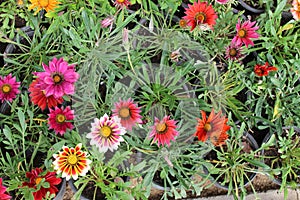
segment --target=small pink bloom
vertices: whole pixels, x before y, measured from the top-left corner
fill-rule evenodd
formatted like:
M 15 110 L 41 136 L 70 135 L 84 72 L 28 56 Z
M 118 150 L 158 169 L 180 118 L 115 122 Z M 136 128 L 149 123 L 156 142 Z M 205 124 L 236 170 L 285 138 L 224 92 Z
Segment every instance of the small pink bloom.
M 34 74 L 38 77 L 40 81 L 39 85 L 41 89 L 45 91 L 46 98 L 52 95 L 56 98 L 59 98 L 65 95 L 70 95 L 74 94 L 75 90 L 75 86 L 74 85 L 78 78 L 79 78 L 79 74 L 75 72 L 75 66 L 73 65 L 68 65 L 68 63 L 61 58 L 60 59 L 54 58 L 53 59 L 53 60 L 49 62 L 49 66 L 43 63 L 44 72 L 37 72 Z
M 177 130 L 175 129 L 177 128 L 176 124 L 177 122 L 173 120 L 170 120 L 170 116 L 165 116 L 161 121 L 157 118 L 155 116 L 155 122 L 153 127 L 152 125 L 152 130 L 149 137 L 152 138 L 153 136 L 153 142 L 158 141 L 158 146 L 168 144 L 166 145 L 170 146 L 170 142 L 171 140 L 175 141 L 175 136 L 177 136 L 179 134 Z
M 226 4 L 229 0 L 216 0 L 217 3 L 222 4 Z
M 231 43 L 230 46 L 229 45 L 226 49 L 226 53 L 225 58 L 228 59 L 238 61 L 243 57 L 245 56 L 242 54 L 242 50 L 241 46 L 237 46 L 235 43 Z
M 250 39 L 255 38 L 259 38 L 259 34 L 256 32 L 254 32 L 260 28 L 257 26 L 255 26 L 256 21 L 252 22 L 249 20 L 241 24 L 240 20 L 238 20 L 238 22 L 236 25 L 237 35 L 233 38 L 232 43 L 236 43 L 237 46 L 240 46 L 244 44 L 248 47 L 250 45 L 254 46 L 254 44 L 252 40 Z
M 73 126 L 71 122 L 70 121 L 74 119 L 74 112 L 75 111 L 71 110 L 70 106 L 67 106 L 64 110 L 63 106 L 62 108 L 55 107 L 54 110 L 50 108 L 50 114 L 47 115 L 49 116 L 48 119 L 49 129 L 54 129 L 55 133 L 58 134 L 63 135 L 66 131 L 68 129 L 72 130 L 73 128 Z
M 107 28 L 108 26 L 112 26 L 114 21 L 114 16 L 110 16 L 106 18 L 101 21 L 101 27 L 103 28 Z
M 3 104 L 4 101 L 8 101 L 12 102 L 12 100 L 16 98 L 16 95 L 20 93 L 19 88 L 20 84 L 21 83 L 16 81 L 16 77 L 12 77 L 12 74 L 8 74 L 10 75 L 4 77 L 0 77 L 0 99 Z

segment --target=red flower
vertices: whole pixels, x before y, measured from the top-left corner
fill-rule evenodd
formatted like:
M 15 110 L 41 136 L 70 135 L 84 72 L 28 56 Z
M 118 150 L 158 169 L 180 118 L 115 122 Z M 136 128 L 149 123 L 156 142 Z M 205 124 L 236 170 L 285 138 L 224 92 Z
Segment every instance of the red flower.
M 54 129 L 55 133 L 58 134 L 63 135 L 66 131 L 68 129 L 73 129 L 73 126 L 71 122 L 69 121 L 74 119 L 74 112 L 75 111 L 71 110 L 70 106 L 67 106 L 64 110 L 63 106 L 62 108 L 55 107 L 54 110 L 50 109 L 50 114 L 48 114 L 49 118 L 48 119 L 49 129 Z
M 254 71 L 256 75 L 261 76 L 266 76 L 268 75 L 270 71 L 277 71 L 277 68 L 273 66 L 270 66 L 268 62 L 267 62 L 263 65 L 256 64 L 254 68 Z
M 244 44 L 248 47 L 249 44 L 253 46 L 255 45 L 251 39 L 252 38 L 258 38 L 259 36 L 259 34 L 255 32 L 255 31 L 260 28 L 258 26 L 254 26 L 256 22 L 257 21 L 252 22 L 249 20 L 241 24 L 240 20 L 238 20 L 238 22 L 236 25 L 237 35 L 233 38 L 232 43 L 236 43 L 237 46 Z
M 6 188 L 7 187 L 3 186 L 2 182 L 2 178 L 0 178 L 0 200 L 7 200 L 11 199 L 11 198 L 10 194 L 9 196 L 6 190 Z
M 175 141 L 175 138 L 173 138 L 179 134 L 177 130 L 176 131 L 177 126 L 176 125 L 176 121 L 172 120 L 170 120 L 170 116 L 165 116 L 161 121 L 157 118 L 155 116 L 155 122 L 153 127 L 152 125 L 152 130 L 149 137 L 151 138 L 154 137 L 154 138 L 153 142 L 158 141 L 158 146 L 166 144 L 169 146 L 170 146 L 170 142 L 171 140 Z
M 37 185 L 44 179 L 44 182 L 48 182 L 50 186 L 49 188 L 45 188 L 42 186 L 39 187 L 41 188 L 37 191 L 33 192 L 34 200 L 42 200 L 46 195 L 49 190 L 50 194 L 55 194 L 59 191 L 58 190 L 56 187 L 56 185 L 60 184 L 61 180 L 61 179 L 56 177 L 55 174 L 55 172 L 47 172 L 46 175 L 42 175 L 43 170 L 40 168 L 36 168 L 31 171 L 26 173 L 26 177 L 29 178 L 29 182 L 23 182 L 22 186 L 27 186 L 31 188 L 38 189 Z
M 211 29 L 213 29 L 213 25 L 217 24 L 216 23 L 216 20 L 218 17 L 215 12 L 211 4 L 209 6 L 207 2 L 200 2 L 200 0 L 198 2 L 194 2 L 194 4 L 192 5 L 188 5 L 188 8 L 184 8 L 186 9 L 185 14 L 187 15 L 182 18 L 187 21 L 187 25 L 190 26 L 191 26 L 191 31 L 197 26 L 207 26 Z
M 51 108 L 63 103 L 63 98 L 60 97 L 55 99 L 53 95 L 46 97 L 44 90 L 42 90 L 39 84 L 39 79 L 37 79 L 33 81 L 32 82 L 29 87 L 29 90 L 32 103 L 38 106 L 39 106 L 43 111 L 46 107 Z
M 228 137 L 228 134 L 226 133 L 230 128 L 231 127 L 226 124 L 228 120 L 225 116 L 221 117 L 222 111 L 218 112 L 215 116 L 214 109 L 212 109 L 212 110 L 207 120 L 206 115 L 205 111 L 201 111 L 202 116 L 202 120 L 198 118 L 198 124 L 196 128 L 195 136 L 197 136 L 199 141 L 205 142 L 208 139 L 210 139 L 212 143 L 216 146 L 219 146 L 225 143 L 225 141 Z
M 126 7 L 126 8 L 130 5 L 132 4 L 128 1 L 130 0 L 116 0 L 114 4 L 117 8 L 122 8 Z

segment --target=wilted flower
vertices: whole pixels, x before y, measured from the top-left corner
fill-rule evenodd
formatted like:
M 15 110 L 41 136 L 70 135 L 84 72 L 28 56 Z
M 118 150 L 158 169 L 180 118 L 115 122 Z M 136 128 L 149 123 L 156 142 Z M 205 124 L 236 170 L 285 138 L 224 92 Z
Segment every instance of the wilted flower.
M 79 78 L 79 74 L 75 72 L 75 68 L 74 65 L 68 65 L 68 63 L 61 58 L 60 59 L 54 58 L 53 59 L 53 60 L 49 62 L 49 66 L 43 63 L 44 72 L 36 72 L 35 74 L 38 76 L 39 80 L 39 84 L 40 88 L 44 90 L 47 97 L 52 95 L 56 98 L 60 98 L 64 95 L 70 95 L 74 94 L 75 90 L 75 88 L 74 84 L 77 80 Z
M 16 77 L 12 77 L 12 74 L 8 74 L 10 75 L 4 77 L 0 77 L 0 99 L 3 104 L 4 101 L 8 101 L 12 102 L 12 100 L 16 98 L 16 95 L 20 93 L 19 88 L 20 84 L 21 83 L 16 81 Z
M 225 58 L 227 59 L 240 61 L 239 60 L 243 57 L 245 56 L 240 52 L 242 52 L 242 48 L 241 46 L 237 46 L 235 43 L 231 43 L 226 49 L 226 53 Z
M 74 112 L 75 111 L 71 110 L 70 106 L 67 106 L 64 110 L 63 106 L 62 108 L 55 107 L 54 110 L 50 109 L 50 114 L 48 114 L 49 118 L 48 119 L 49 129 L 54 129 L 55 133 L 58 134 L 63 135 L 66 131 L 68 129 L 73 129 L 73 126 L 71 122 L 70 121 L 74 119 Z
M 140 113 L 141 111 L 139 107 L 134 103 L 132 99 L 127 99 L 129 100 L 123 101 L 121 100 L 114 105 L 115 107 L 113 110 L 113 115 L 111 116 L 116 116 L 120 118 L 122 126 L 129 130 L 132 130 L 132 127 L 136 125 L 136 123 L 137 123 L 141 124 L 142 122 Z
M 294 19 L 296 20 L 300 20 L 300 0 L 293 0 L 292 5 L 292 6 L 291 10 L 290 10 L 292 14 Z
M 47 97 L 46 98 L 45 92 L 46 91 L 42 90 L 39 84 L 39 79 L 35 79 L 37 80 L 33 80 L 28 89 L 30 93 L 31 100 L 33 104 L 38 105 L 43 111 L 47 106 L 47 108 L 51 108 L 63 103 L 63 99 L 62 97 L 58 98 L 54 98 L 53 94 Z
M 81 151 L 82 145 L 81 143 L 77 144 L 75 148 L 71 147 L 71 148 L 64 146 L 62 147 L 63 151 L 53 155 L 55 159 L 53 163 L 54 167 L 54 170 L 56 170 L 58 174 L 62 173 L 62 178 L 66 178 L 67 182 L 72 176 L 73 180 L 78 180 L 78 175 L 83 176 L 87 175 L 86 174 L 90 169 L 91 160 L 87 159 L 89 153 Z
M 197 26 L 207 26 L 211 28 L 209 29 L 213 29 L 213 27 L 216 23 L 216 20 L 218 17 L 215 12 L 211 4 L 209 6 L 207 2 L 200 2 L 200 0 L 198 2 L 194 2 L 194 4 L 192 5 L 188 5 L 188 8 L 184 8 L 186 9 L 185 14 L 187 15 L 182 18 L 187 21 L 187 25 L 190 26 L 191 26 L 191 31 Z
M 101 27 L 104 28 L 108 28 L 106 27 L 110 26 L 110 30 L 111 30 L 113 23 L 115 19 L 114 20 L 114 16 L 110 16 L 106 18 L 101 21 Z
M 202 119 L 198 119 L 198 123 L 196 129 L 195 136 L 197 136 L 199 141 L 205 142 L 209 139 L 216 146 L 218 146 L 224 144 L 226 139 L 228 138 L 228 134 L 226 133 L 230 128 L 231 127 L 226 124 L 228 120 L 225 116 L 221 116 L 222 112 L 221 111 L 216 114 L 215 115 L 214 110 L 213 108 L 208 118 L 206 117 L 206 113 L 203 111 L 201 111 L 202 117 Z
M 54 11 L 55 8 L 59 6 L 57 5 L 61 3 L 56 0 L 29 0 L 31 4 L 29 7 L 29 10 L 31 10 L 35 8 L 36 8 L 36 10 L 34 14 L 34 15 L 38 13 L 39 11 L 43 9 L 46 10 L 47 13 L 50 12 Z
M 244 44 L 248 47 L 248 45 L 250 45 L 254 46 L 254 44 L 252 40 L 250 39 L 254 38 L 258 38 L 259 37 L 259 33 L 254 32 L 260 28 L 258 26 L 254 26 L 256 22 L 257 21 L 252 22 L 249 20 L 241 24 L 240 20 L 238 20 L 238 22 L 236 25 L 237 35 L 233 38 L 232 43 L 236 43 L 237 46 L 240 46 Z
M 56 194 L 58 191 L 56 185 L 60 184 L 61 180 L 61 178 L 57 178 L 55 175 L 55 172 L 47 172 L 46 175 L 41 175 L 43 174 L 43 170 L 41 168 L 38 168 L 34 169 L 30 172 L 26 172 L 26 176 L 29 180 L 29 182 L 23 182 L 22 186 L 27 186 L 31 188 L 38 189 L 38 188 L 40 189 L 34 192 L 33 191 L 34 200 L 41 200 L 46 197 L 47 192 L 49 192 L 51 196 L 51 194 Z M 43 182 L 47 182 L 49 185 L 49 187 L 43 187 L 43 185 L 38 186 L 43 179 Z
M 175 136 L 177 136 L 179 134 L 177 130 L 175 129 L 177 128 L 176 123 L 178 123 L 174 120 L 172 120 L 171 121 L 170 116 L 166 116 L 161 120 L 159 120 L 159 119 L 155 117 L 155 122 L 153 127 L 152 125 L 152 129 L 151 132 L 149 136 L 150 138 L 154 138 L 153 141 L 154 142 L 158 141 L 158 146 L 168 144 L 166 145 L 170 146 L 170 142 L 171 140 L 175 141 Z
M 3 181 L 1 177 L 0 179 L 0 200 L 8 200 L 12 198 L 7 192 L 6 190 L 8 189 L 4 186 L 3 185 Z
M 110 119 L 107 114 L 103 114 L 105 115 L 99 119 L 97 118 L 94 119 L 94 123 L 90 124 L 92 125 L 91 132 L 87 134 L 87 136 L 86 137 L 91 139 L 90 144 L 92 145 L 96 145 L 99 149 L 100 152 L 105 152 L 109 149 L 110 151 L 117 150 L 118 146 L 119 146 L 120 142 L 124 141 L 123 137 L 122 137 L 126 132 L 125 128 L 121 125 L 120 119 L 116 116 L 111 117 Z
M 267 62 L 263 65 L 256 64 L 254 68 L 254 73 L 258 76 L 266 76 L 268 75 L 270 71 L 277 71 L 277 68 L 273 66 L 270 66 L 268 62 Z

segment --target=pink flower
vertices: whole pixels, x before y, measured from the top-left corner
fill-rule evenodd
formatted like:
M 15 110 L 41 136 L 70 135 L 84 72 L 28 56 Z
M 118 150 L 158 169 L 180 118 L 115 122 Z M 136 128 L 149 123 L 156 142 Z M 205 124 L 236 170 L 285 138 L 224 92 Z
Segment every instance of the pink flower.
M 101 27 L 104 28 L 108 28 L 106 27 L 110 26 L 110 30 L 112 26 L 114 21 L 114 16 L 110 16 L 101 21 Z
M 242 50 L 241 46 L 237 46 L 236 43 L 231 43 L 226 49 L 226 53 L 225 58 L 227 59 L 239 61 L 242 57 L 244 57 L 243 53 L 242 55 Z
M 216 0 L 216 2 L 222 4 L 226 4 L 229 0 Z
M 123 101 L 121 100 L 114 105 L 115 107 L 113 110 L 113 115 L 111 116 L 116 116 L 120 118 L 122 126 L 129 130 L 132 130 L 132 127 L 137 123 L 141 124 L 142 122 L 140 113 L 141 111 L 139 107 L 134 103 L 132 99 L 128 99 L 127 101 Z
M 43 63 L 44 72 L 38 72 L 34 74 L 38 76 L 38 77 L 40 81 L 39 85 L 45 92 L 46 97 L 48 97 L 52 95 L 56 98 L 59 98 L 65 95 L 69 95 L 74 94 L 75 90 L 75 88 L 74 84 L 77 80 L 79 78 L 79 74 L 75 72 L 75 66 L 73 65 L 68 65 L 68 63 L 61 58 L 58 61 L 57 58 L 53 58 L 53 60 L 49 62 L 49 66 Z
M 73 126 L 71 122 L 69 121 L 74 119 L 74 112 L 75 111 L 71 110 L 70 106 L 67 106 L 64 110 L 63 106 L 62 108 L 55 107 L 54 110 L 50 108 L 49 110 L 50 112 L 48 119 L 49 129 L 54 129 L 55 133 L 58 134 L 63 135 L 66 131 L 68 129 L 72 130 L 73 128 Z
M 94 119 L 94 123 L 90 124 L 92 125 L 91 132 L 87 134 L 87 136 L 86 137 L 91 139 L 90 144 L 92 145 L 96 145 L 99 149 L 99 151 L 105 153 L 108 149 L 112 152 L 117 149 L 120 144 L 120 142 L 124 141 L 123 137 L 122 137 L 126 132 L 125 128 L 121 125 L 120 119 L 116 116 L 111 117 L 111 119 L 107 114 L 103 114 L 105 115 L 99 119 L 97 118 Z
M 300 20 L 300 0 L 293 0 L 292 5 L 293 6 L 290 10 L 290 11 L 292 14 L 294 19 L 296 20 Z
M 170 116 L 165 116 L 161 121 L 157 118 L 155 116 L 155 122 L 153 127 L 152 125 L 152 130 L 149 137 L 152 138 L 153 136 L 153 142 L 158 141 L 158 146 L 168 144 L 166 145 L 170 146 L 170 142 L 171 140 L 175 141 L 175 138 L 173 138 L 179 134 L 177 130 L 175 129 L 177 128 L 176 124 L 177 122 L 173 120 L 170 120 Z
M 244 44 L 248 47 L 249 44 L 253 46 L 255 45 L 251 39 L 253 38 L 257 38 L 259 37 L 259 33 L 254 32 L 260 28 L 258 26 L 254 26 L 256 22 L 257 21 L 252 22 L 249 20 L 241 24 L 240 20 L 238 20 L 238 22 L 236 25 L 237 35 L 233 38 L 232 43 L 236 43 L 237 46 L 242 46 L 240 45 Z
M 6 190 L 7 189 L 4 185 L 3 187 L 2 178 L 0 178 L 0 200 L 8 200 L 12 198 L 10 195 L 9 196 Z
M 8 74 L 10 75 L 4 77 L 0 77 L 0 99 L 3 104 L 4 101 L 8 101 L 12 102 L 12 100 L 16 98 L 16 95 L 20 93 L 19 89 L 18 89 L 20 85 L 20 82 L 16 82 L 16 77 L 12 77 L 12 74 Z

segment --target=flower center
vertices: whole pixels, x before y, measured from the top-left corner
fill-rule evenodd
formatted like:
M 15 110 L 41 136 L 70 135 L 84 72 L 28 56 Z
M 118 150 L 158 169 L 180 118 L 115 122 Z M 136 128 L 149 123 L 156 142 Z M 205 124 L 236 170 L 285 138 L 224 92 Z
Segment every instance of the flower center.
M 3 84 L 1 89 L 3 93 L 7 94 L 8 93 L 12 90 L 11 85 L 7 84 Z
M 53 80 L 56 85 L 60 84 L 63 80 L 63 77 L 59 74 L 55 73 L 57 74 L 55 74 L 52 76 Z
M 69 157 L 68 155 L 67 161 L 69 164 L 74 165 L 78 162 L 78 159 L 76 155 L 70 155 Z
M 108 126 L 104 126 L 100 129 L 100 133 L 102 136 L 107 138 L 108 137 L 112 134 L 112 131 L 110 127 Z
M 203 23 L 206 19 L 206 15 L 204 13 L 200 12 L 195 15 L 195 20 L 196 18 L 197 22 Z
M 244 29 L 240 29 L 238 32 L 238 36 L 241 38 L 242 38 L 246 37 L 247 33 L 248 32 Z
M 235 48 L 231 48 L 229 51 L 229 55 L 232 56 L 236 56 L 237 54 L 237 50 Z
M 37 185 L 41 182 L 42 178 L 40 177 L 36 178 L 35 181 L 36 185 Z
M 166 132 L 167 128 L 167 127 L 166 123 L 158 123 L 156 126 L 156 131 L 161 134 Z
M 56 117 L 56 121 L 57 123 L 61 123 L 65 122 L 66 118 L 65 115 L 61 114 L 57 114 Z
M 45 7 L 48 6 L 49 2 L 49 0 L 40 0 L 39 3 L 39 4 L 41 7 Z
M 211 123 L 206 123 L 204 126 L 204 130 L 207 132 L 211 130 L 212 128 L 210 124 Z
M 125 0 L 116 0 L 120 3 L 124 3 Z
M 119 116 L 122 118 L 128 118 L 130 115 L 130 110 L 127 108 L 121 108 L 119 112 Z
M 179 26 L 183 28 L 184 28 L 188 25 L 187 24 L 186 20 L 182 19 L 179 21 Z

